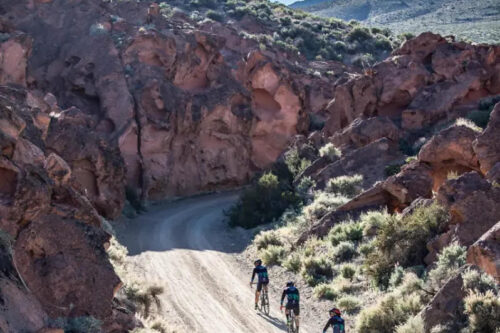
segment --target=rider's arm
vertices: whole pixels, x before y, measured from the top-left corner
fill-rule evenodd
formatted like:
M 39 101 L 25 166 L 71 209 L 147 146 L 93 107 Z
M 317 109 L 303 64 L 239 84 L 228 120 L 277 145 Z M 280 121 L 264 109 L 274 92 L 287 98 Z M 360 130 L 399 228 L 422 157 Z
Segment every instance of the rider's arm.
M 330 318 L 326 324 L 323 330 L 323 333 L 327 333 L 326 332 L 331 325 L 332 323 L 331 324 L 332 319 Z
M 253 283 L 256 273 L 256 268 L 254 268 L 253 271 L 251 279 L 251 283 Z
M 282 294 L 280 303 L 281 307 L 283 304 L 284 298 L 285 300 L 286 293 L 286 289 L 284 289 Z

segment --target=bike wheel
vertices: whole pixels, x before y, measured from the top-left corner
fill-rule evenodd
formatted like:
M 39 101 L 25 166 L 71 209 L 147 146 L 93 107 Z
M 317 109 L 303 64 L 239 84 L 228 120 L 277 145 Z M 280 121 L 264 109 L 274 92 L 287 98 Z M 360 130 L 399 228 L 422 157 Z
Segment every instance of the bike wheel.
M 290 318 L 290 333 L 296 333 L 296 329 L 295 316 L 293 310 L 294 312 L 293 308 L 292 310 L 289 311 L 291 311 Z
M 261 298 L 261 310 L 267 315 L 269 315 L 270 311 L 269 300 L 267 291 L 264 291 Z

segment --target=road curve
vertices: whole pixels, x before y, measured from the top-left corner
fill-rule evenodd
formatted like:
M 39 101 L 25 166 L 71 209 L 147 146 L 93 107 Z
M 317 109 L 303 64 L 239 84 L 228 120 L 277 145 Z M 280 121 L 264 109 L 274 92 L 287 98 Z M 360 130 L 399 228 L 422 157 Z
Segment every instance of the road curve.
M 241 242 L 236 231 L 228 230 L 223 221 L 223 210 L 228 208 L 237 199 L 237 195 L 231 193 L 205 196 L 183 200 L 156 207 L 149 212 L 129 222 L 119 236 L 120 240 L 127 248 L 139 276 L 165 288 L 165 292 L 162 296 L 163 306 L 162 312 L 167 321 L 176 325 L 181 332 L 233 333 L 260 332 L 281 332 L 286 331 L 283 321 L 283 315 L 278 311 L 279 295 L 271 293 L 271 314 L 267 317 L 253 310 L 253 291 L 249 287 L 250 269 L 243 273 L 235 259 L 235 254 L 243 250 L 246 245 Z M 300 331 L 307 332 L 307 328 Z

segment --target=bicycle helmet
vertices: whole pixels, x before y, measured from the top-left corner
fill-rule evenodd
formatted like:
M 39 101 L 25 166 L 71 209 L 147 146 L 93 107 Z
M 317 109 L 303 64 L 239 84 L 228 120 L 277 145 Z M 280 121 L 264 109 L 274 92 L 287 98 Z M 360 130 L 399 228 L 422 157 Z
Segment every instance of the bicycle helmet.
M 341 314 L 340 310 L 336 308 L 331 308 L 333 309 L 329 310 L 329 314 L 332 314 L 333 313 L 339 316 L 341 315 Z
M 258 259 L 254 261 L 254 265 L 261 265 L 262 264 L 262 260 L 260 259 Z
M 290 281 L 286 283 L 287 288 L 288 287 L 290 287 L 294 286 L 294 282 L 292 281 Z

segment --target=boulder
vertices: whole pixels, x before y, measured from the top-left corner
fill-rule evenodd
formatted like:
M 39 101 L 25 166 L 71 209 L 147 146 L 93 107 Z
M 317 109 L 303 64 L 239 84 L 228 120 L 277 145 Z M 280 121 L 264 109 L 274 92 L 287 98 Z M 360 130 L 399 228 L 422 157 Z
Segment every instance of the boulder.
M 499 284 L 500 282 L 500 222 L 498 222 L 477 240 L 474 244 L 470 246 L 467 252 L 467 262 L 477 266 L 487 273 L 494 277 Z
M 368 119 L 358 118 L 356 119 L 341 131 L 335 133 L 329 140 L 343 151 L 348 148 L 359 148 L 384 137 L 396 142 L 398 141 L 401 135 L 400 129 L 387 117 L 373 117 Z
M 435 135 L 422 147 L 418 155 L 419 161 L 428 163 L 432 167 L 433 185 L 433 189 L 437 190 L 446 179 L 449 172 L 453 172 L 462 173 L 474 170 L 479 170 L 479 163 L 476 155 L 473 149 L 473 143 L 477 136 L 477 132 L 466 126 L 451 126 Z

